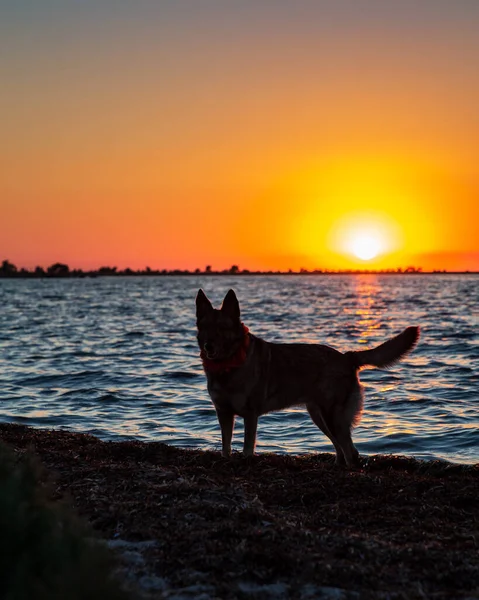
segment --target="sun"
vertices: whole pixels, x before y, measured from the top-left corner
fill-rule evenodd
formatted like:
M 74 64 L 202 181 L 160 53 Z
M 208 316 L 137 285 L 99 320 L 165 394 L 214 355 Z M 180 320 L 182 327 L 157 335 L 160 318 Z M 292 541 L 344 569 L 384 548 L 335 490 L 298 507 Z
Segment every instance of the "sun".
M 362 260 L 367 261 L 376 258 L 381 251 L 381 243 L 378 238 L 366 233 L 358 233 L 351 239 L 350 246 L 350 250 L 354 256 Z
M 340 217 L 332 226 L 328 236 L 327 245 L 333 252 L 337 253 L 338 259 L 344 265 L 349 267 L 358 266 L 358 263 L 369 263 L 370 268 L 373 264 L 377 268 L 383 265 L 401 250 L 403 243 L 403 237 L 401 228 L 387 213 L 369 210 L 346 213 Z

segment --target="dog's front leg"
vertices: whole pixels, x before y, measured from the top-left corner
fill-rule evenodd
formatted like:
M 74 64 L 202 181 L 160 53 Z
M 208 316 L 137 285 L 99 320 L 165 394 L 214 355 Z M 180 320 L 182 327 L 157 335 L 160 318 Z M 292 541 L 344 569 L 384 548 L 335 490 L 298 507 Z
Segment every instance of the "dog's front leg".
M 222 438 L 222 457 L 229 457 L 231 454 L 231 445 L 234 426 L 234 414 L 232 411 L 225 409 L 220 409 L 216 408 L 217 415 L 221 430 Z
M 257 413 L 247 413 L 244 417 L 244 441 L 243 452 L 244 456 L 253 456 L 255 451 L 258 417 Z

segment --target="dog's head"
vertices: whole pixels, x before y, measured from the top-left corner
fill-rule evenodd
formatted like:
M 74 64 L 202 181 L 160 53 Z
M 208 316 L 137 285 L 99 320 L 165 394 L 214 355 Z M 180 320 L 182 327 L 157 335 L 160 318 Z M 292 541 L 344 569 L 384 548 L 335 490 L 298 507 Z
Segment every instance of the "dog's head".
M 237 352 L 241 345 L 244 337 L 244 330 L 240 318 L 240 310 L 238 301 L 234 291 L 230 289 L 224 299 L 221 309 L 214 309 L 211 303 L 201 288 L 196 296 L 196 311 L 198 332 L 197 337 L 200 349 L 209 360 L 221 361 L 231 357 Z

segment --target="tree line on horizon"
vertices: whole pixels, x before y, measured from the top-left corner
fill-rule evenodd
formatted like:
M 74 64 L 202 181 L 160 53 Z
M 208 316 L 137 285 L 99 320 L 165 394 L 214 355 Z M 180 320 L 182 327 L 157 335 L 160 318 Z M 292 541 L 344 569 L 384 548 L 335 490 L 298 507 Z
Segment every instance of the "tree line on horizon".
M 423 273 L 422 267 L 410 266 L 405 268 L 389 269 L 343 269 L 339 270 L 323 269 L 308 270 L 303 268 L 295 271 L 291 269 L 284 271 L 275 270 L 257 271 L 246 269 L 240 269 L 238 265 L 232 265 L 229 269 L 219 270 L 213 270 L 210 264 L 203 269 L 198 268 L 191 270 L 171 269 L 152 269 L 148 266 L 144 269 L 135 270 L 128 268 L 121 270 L 116 267 L 104 266 L 92 270 L 72 269 L 66 264 L 58 262 L 51 265 L 46 268 L 39 266 L 32 270 L 24 268 L 19 268 L 8 260 L 3 260 L 0 266 L 0 277 L 7 278 L 53 278 L 115 276 L 160 276 L 183 275 L 285 275 L 346 274 L 363 274 L 374 273 L 397 274 Z M 435 270 L 431 273 L 446 273 L 446 270 Z

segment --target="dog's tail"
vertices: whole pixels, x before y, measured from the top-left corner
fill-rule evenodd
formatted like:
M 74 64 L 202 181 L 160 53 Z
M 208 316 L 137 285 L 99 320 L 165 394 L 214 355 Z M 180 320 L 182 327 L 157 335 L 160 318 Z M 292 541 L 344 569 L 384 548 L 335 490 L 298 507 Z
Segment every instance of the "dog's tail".
M 373 366 L 381 368 L 389 368 L 397 362 L 412 350 L 416 344 L 420 335 L 420 331 L 419 327 L 408 327 L 402 333 L 373 349 L 361 351 L 352 351 L 347 353 L 352 359 L 356 368 L 368 366 Z

